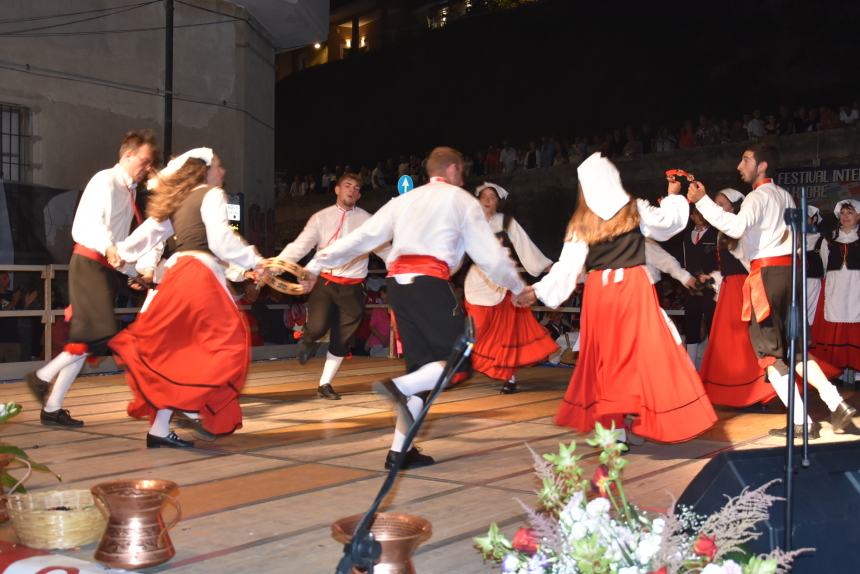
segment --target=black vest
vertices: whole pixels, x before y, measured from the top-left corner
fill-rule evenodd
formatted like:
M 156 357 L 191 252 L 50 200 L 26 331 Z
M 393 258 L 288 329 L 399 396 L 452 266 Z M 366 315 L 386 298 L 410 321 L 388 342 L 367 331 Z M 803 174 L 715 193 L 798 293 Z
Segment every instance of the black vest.
M 829 252 L 827 266 L 827 271 L 837 271 L 843 268 L 843 263 L 850 270 L 860 270 L 860 239 L 848 244 L 840 243 L 834 240 L 829 242 Z
M 704 231 L 698 243 L 694 245 L 691 235 L 692 229 L 685 230 L 683 237 L 683 248 L 684 258 L 683 267 L 690 273 L 695 276 L 702 274 L 708 274 L 718 269 L 717 252 L 717 230 L 710 226 L 708 229 Z
M 821 245 L 824 240 L 824 236 L 820 236 L 816 242 L 813 250 L 807 251 L 807 278 L 817 278 L 819 279 L 824 277 L 824 266 L 820 252 Z
M 645 240 L 637 226 L 636 228 L 613 239 L 595 244 L 589 245 L 589 250 L 585 262 L 585 271 L 625 268 L 630 268 L 645 265 Z
M 208 191 L 213 188 L 209 186 L 203 186 L 191 191 L 182 203 L 170 217 L 175 234 L 167 241 L 167 248 L 171 253 L 183 251 L 201 251 L 210 252 L 205 227 L 200 211 L 203 199 Z
M 733 275 L 747 275 L 748 273 L 746 268 L 728 249 L 720 249 L 718 252 L 719 269 L 721 274 L 725 277 Z

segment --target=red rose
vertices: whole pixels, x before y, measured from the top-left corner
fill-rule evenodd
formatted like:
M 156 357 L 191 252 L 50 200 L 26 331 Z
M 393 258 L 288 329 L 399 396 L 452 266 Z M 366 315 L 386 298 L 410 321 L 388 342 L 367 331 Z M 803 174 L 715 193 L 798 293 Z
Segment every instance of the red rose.
M 666 566 L 664 566 L 659 569 L 654 571 L 649 572 L 648 574 L 668 574 L 668 571 Z
M 715 537 L 710 537 L 700 534 L 696 541 L 693 549 L 696 554 L 708 558 L 709 561 L 712 561 L 716 555 L 717 549 L 715 542 Z
M 517 551 L 530 555 L 534 555 L 537 551 L 538 544 L 532 533 L 531 529 L 521 527 L 516 533 L 512 541 L 512 548 Z
M 608 478 L 609 469 L 606 465 L 600 464 L 595 470 L 593 477 L 591 481 L 592 489 L 598 493 L 600 497 L 606 497 L 608 488 L 611 482 Z

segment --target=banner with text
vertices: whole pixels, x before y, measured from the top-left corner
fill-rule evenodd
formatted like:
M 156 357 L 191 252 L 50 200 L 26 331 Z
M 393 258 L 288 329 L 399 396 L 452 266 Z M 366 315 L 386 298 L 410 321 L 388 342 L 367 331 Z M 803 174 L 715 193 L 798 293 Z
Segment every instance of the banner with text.
M 810 205 L 814 205 L 825 211 L 830 211 L 839 200 L 849 198 L 860 199 L 860 166 L 854 165 L 839 166 L 795 167 L 784 168 L 777 171 L 774 178 L 776 183 L 799 199 L 801 190 L 805 188 L 807 200 Z

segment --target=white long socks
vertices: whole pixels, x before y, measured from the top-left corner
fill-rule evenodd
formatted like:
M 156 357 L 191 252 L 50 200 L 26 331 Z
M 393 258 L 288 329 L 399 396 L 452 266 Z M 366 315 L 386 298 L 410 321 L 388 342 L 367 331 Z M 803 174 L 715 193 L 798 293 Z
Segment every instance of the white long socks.
M 155 417 L 149 432 L 150 435 L 163 438 L 167 437 L 170 431 L 169 423 L 173 413 L 173 409 L 159 409 Z
M 767 370 L 768 379 L 783 404 L 787 407 L 788 403 L 789 381 L 789 375 L 780 375 L 778 371 L 771 365 Z M 791 385 L 795 394 L 794 400 L 795 406 L 793 417 L 793 423 L 796 425 L 802 425 L 804 421 L 803 414 L 802 400 L 796 384 Z M 811 419 L 807 419 L 810 427 L 812 423 Z
M 444 370 L 444 362 L 433 362 L 425 365 L 413 372 L 393 379 L 393 381 L 403 394 L 408 397 L 421 392 L 432 390 Z
M 822 400 L 831 412 L 835 411 L 838 406 L 843 400 L 838 390 L 827 378 L 817 363 L 810 359 L 807 364 L 808 365 L 807 372 L 809 384 L 817 390 Z M 796 371 L 798 375 L 802 375 L 802 363 L 796 364 Z
M 327 352 L 326 359 L 321 377 L 319 381 L 319 386 L 322 386 L 326 384 L 331 384 L 343 360 L 343 357 L 339 357 Z
M 45 365 L 36 371 L 38 378 L 49 383 L 54 379 L 63 368 L 87 355 L 77 355 L 64 351 L 59 354 Z
M 63 355 L 70 355 L 64 359 L 65 365 L 61 367 L 56 375 L 56 380 L 53 385 L 50 395 L 44 407 L 45 412 L 56 412 L 62 407 L 62 403 L 65 396 L 72 384 L 83 367 L 87 355 L 73 355 L 64 352 L 56 358 L 60 358 Z M 37 370 L 37 377 L 42 378 L 41 374 Z M 55 362 L 53 361 L 46 366 L 47 368 Z M 44 378 L 41 380 L 50 380 L 50 378 Z
M 390 450 L 401 453 L 404 449 L 405 436 L 409 429 L 408 425 L 404 422 L 398 413 L 392 444 Z M 419 396 L 412 396 L 408 399 L 407 406 L 415 420 L 425 404 Z

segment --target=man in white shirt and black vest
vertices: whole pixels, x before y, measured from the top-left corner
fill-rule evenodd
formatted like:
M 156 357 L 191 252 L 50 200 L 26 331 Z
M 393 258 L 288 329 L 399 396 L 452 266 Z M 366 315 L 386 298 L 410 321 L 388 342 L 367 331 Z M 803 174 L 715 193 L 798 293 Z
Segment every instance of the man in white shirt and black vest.
M 700 348 L 707 338 L 710 331 L 716 305 L 714 290 L 706 287 L 710 274 L 718 269 L 717 252 L 717 231 L 711 227 L 696 209 L 691 209 L 691 216 L 692 227 L 682 237 L 683 259 L 683 268 L 695 278 L 700 289 L 686 291 L 684 299 L 684 329 L 686 347 L 692 361 L 699 368 L 702 362 L 698 360 Z
M 119 162 L 113 167 L 99 172 L 92 177 L 81 196 L 75 215 L 71 231 L 75 244 L 69 267 L 69 285 L 71 317 L 69 339 L 62 352 L 43 367 L 26 375 L 26 381 L 31 391 L 42 405 L 40 420 L 43 425 L 78 427 L 85 423 L 71 417 L 68 410 L 61 408 L 64 396 L 82 368 L 87 356 L 98 357 L 108 355 L 107 342 L 119 331 L 114 312 L 114 304 L 121 277 L 114 268 L 121 262 L 117 254 L 116 244 L 128 236 L 133 222 L 140 223 L 142 219 L 135 203 L 137 186 L 148 174 L 156 158 L 157 152 L 154 135 L 147 130 L 127 133 L 119 149 Z M 133 276 L 137 274 L 132 265 L 122 267 L 122 272 Z
M 427 161 L 428 183 L 391 200 L 357 230 L 319 252 L 306 267 L 311 276 L 303 282 L 306 288 L 312 287 L 321 270 L 346 263 L 390 240 L 392 244 L 387 260 L 389 300 L 403 345 L 407 374 L 375 384 L 375 389 L 397 406 L 398 415 L 393 442 L 385 461 L 385 468 L 392 466 L 404 449 L 403 468 L 426 466 L 436 461 L 403 442 L 415 416 L 423 407 L 422 394 L 432 390 L 444 369 L 446 360 L 465 327 L 465 313 L 455 297 L 449 281 L 451 272 L 459 267 L 465 253 L 497 284 L 518 295 L 525 287 L 514 264 L 493 233 L 477 199 L 463 189 L 463 157 L 456 149 L 440 147 L 432 151 Z
M 821 425 L 804 419 L 801 399 L 788 365 L 793 362 L 798 373 L 803 365 L 788 357 L 787 322 L 791 301 L 791 268 L 794 251 L 791 234 L 784 217 L 785 209 L 795 209 L 795 202 L 789 193 L 774 183 L 767 173 L 776 169 L 776 150 L 762 142 L 748 145 L 737 168 L 743 180 L 752 185 L 752 190 L 745 198 L 737 215 L 725 211 L 707 196 L 704 186 L 699 182 L 691 182 L 687 197 L 710 224 L 729 236 L 740 240 L 744 253 L 752 263 L 744 287 L 743 321 L 749 321 L 750 337 L 761 366 L 766 369 L 768 380 L 783 403 L 787 405 L 789 392 L 795 392 L 794 426 L 796 435 L 803 433 L 803 424 L 808 424 L 810 438 L 819 438 Z M 831 426 L 836 433 L 852 422 L 856 410 L 843 400 L 835 386 L 827 378 L 816 361 L 810 360 L 808 364 L 809 383 L 818 390 L 821 398 L 831 412 Z M 786 436 L 785 427 L 771 430 L 775 436 Z
M 361 322 L 364 314 L 365 294 L 364 282 L 368 272 L 368 253 L 363 253 L 353 259 L 339 265 L 321 268 L 320 274 L 322 279 L 312 290 L 308 299 L 308 318 L 299 345 L 298 359 L 300 364 L 305 364 L 316 352 L 318 339 L 330 331 L 330 342 L 317 392 L 319 397 L 330 400 L 340 400 L 340 396 L 333 388 L 331 384 L 343 360 L 349 353 L 355 333 Z M 296 263 L 313 249 L 321 250 L 355 230 L 370 218 L 370 213 L 355 205 L 360 197 L 361 178 L 356 174 L 345 172 L 338 180 L 335 186 L 336 203 L 313 214 L 298 237 L 284 248 L 277 258 Z M 379 250 L 380 256 L 384 256 L 386 249 Z

